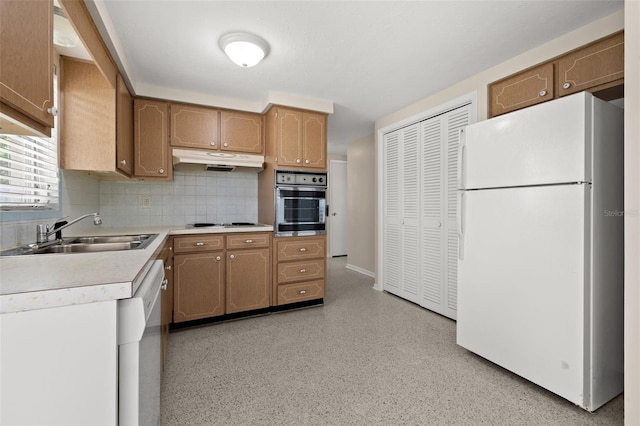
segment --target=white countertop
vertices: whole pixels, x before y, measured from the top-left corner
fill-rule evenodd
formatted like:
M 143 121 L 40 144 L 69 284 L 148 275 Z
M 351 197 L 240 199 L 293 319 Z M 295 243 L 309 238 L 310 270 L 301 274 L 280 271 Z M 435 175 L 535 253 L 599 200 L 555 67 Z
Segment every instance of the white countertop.
M 168 235 L 212 233 L 263 232 L 273 232 L 273 226 L 263 226 L 200 228 L 98 228 L 82 233 L 70 232 L 64 236 L 106 235 L 159 234 L 145 249 L 87 253 L 28 255 L 0 257 L 0 313 L 6 313 L 102 301 L 123 299 L 132 297 Z

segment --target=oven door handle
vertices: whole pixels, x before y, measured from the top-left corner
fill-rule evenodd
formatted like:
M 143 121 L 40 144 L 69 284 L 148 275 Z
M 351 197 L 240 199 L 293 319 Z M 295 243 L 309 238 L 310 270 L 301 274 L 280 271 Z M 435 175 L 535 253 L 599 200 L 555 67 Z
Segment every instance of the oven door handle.
M 325 209 L 325 217 L 328 217 L 329 213 L 329 206 L 330 205 L 326 204 Z

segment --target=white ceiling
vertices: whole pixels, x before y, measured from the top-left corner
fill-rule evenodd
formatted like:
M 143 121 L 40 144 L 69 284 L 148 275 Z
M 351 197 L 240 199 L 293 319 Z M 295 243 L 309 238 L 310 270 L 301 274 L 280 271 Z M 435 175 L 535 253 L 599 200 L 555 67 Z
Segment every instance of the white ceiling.
M 334 112 L 329 117 L 328 132 L 329 152 L 344 153 L 349 142 L 372 133 L 375 120 L 492 66 L 579 27 L 623 8 L 623 0 L 601 1 L 290 1 L 237 1 L 85 0 L 103 32 L 109 34 L 107 43 L 116 55 L 137 95 L 154 97 L 261 112 L 271 99 L 297 99 L 299 106 L 318 104 L 333 106 Z M 232 63 L 219 48 L 218 41 L 223 34 L 245 30 L 264 38 L 270 45 L 270 53 L 263 62 L 252 68 L 241 68 Z

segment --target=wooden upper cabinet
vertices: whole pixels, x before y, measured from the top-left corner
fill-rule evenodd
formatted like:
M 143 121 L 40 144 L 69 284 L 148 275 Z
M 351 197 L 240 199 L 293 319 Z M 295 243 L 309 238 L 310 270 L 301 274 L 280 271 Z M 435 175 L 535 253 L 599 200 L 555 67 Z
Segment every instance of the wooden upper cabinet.
M 133 99 L 128 89 L 121 76 L 117 75 L 116 122 L 116 168 L 128 176 L 133 176 L 134 153 L 133 132 Z
M 303 114 L 303 166 L 324 169 L 328 166 L 326 160 L 327 150 L 326 115 L 306 112 L 305 112 Z
M 276 112 L 276 125 L 277 133 L 276 137 L 277 153 L 277 163 L 281 166 L 301 166 L 302 134 L 302 112 L 280 108 Z
M 289 109 L 278 107 L 275 114 L 275 130 L 274 135 L 270 136 L 275 138 L 276 150 L 276 162 L 278 166 L 296 167 L 320 169 L 326 169 L 327 144 L 326 125 L 326 115 L 319 113 Z
M 134 101 L 134 173 L 136 177 L 160 178 L 166 180 L 172 179 L 172 158 L 169 150 L 168 135 L 169 103 L 137 98 Z
M 257 114 L 234 111 L 221 111 L 221 150 L 226 151 L 257 154 L 264 154 L 263 126 L 263 119 L 261 115 Z
M 0 97 L 2 112 L 43 133 L 49 134 L 54 124 L 54 116 L 47 110 L 53 107 L 53 0 L 38 1 L 2 0 L 0 4 L 0 26 L 2 34 L 0 53 Z
M 558 95 L 563 96 L 585 90 L 594 91 L 616 85 L 622 84 L 624 76 L 624 33 L 620 32 L 594 43 L 581 48 L 558 59 Z
M 499 115 L 550 100 L 554 98 L 554 63 L 546 63 L 544 64 L 491 84 L 489 86 L 490 112 L 491 117 Z
M 624 74 L 624 32 L 621 31 L 533 67 L 492 83 L 488 85 L 489 106 L 489 118 L 563 96 L 582 91 L 592 92 L 596 97 L 609 101 L 623 96 Z
M 171 145 L 178 147 L 210 149 L 219 149 L 219 134 L 218 110 L 204 107 L 180 104 L 171 104 Z

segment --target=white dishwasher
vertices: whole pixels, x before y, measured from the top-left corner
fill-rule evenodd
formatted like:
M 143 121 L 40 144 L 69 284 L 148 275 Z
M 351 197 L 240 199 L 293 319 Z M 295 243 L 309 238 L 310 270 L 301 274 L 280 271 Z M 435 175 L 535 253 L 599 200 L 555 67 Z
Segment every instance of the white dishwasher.
M 133 298 L 120 300 L 118 305 L 118 416 L 120 425 L 159 425 L 160 421 L 161 342 L 161 300 L 160 291 L 164 281 L 164 269 L 162 260 L 155 260 Z

